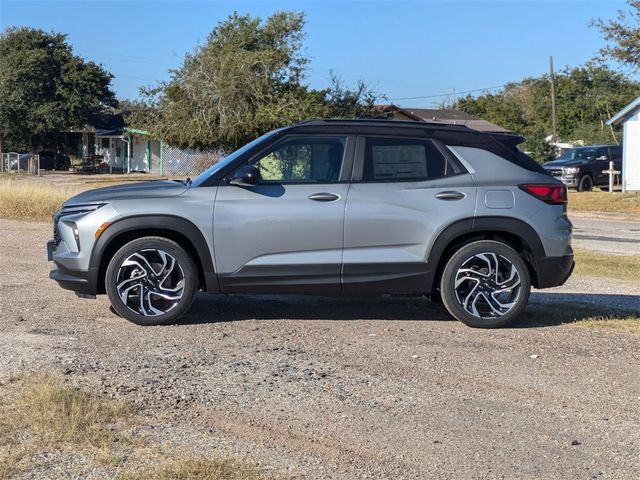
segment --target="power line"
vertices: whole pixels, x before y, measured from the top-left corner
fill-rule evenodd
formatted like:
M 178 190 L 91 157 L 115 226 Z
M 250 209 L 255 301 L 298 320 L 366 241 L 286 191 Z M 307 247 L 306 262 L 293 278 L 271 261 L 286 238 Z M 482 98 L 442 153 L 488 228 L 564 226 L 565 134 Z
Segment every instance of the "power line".
M 452 95 L 451 90 L 450 92 L 439 94 L 419 96 L 409 97 L 403 97 L 391 98 L 388 100 L 403 100 L 422 99 L 443 97 Z M 504 84 L 497 86 L 473 89 L 465 91 L 459 91 L 454 94 L 459 95 L 481 91 L 493 90 L 494 89 L 503 88 L 509 84 Z

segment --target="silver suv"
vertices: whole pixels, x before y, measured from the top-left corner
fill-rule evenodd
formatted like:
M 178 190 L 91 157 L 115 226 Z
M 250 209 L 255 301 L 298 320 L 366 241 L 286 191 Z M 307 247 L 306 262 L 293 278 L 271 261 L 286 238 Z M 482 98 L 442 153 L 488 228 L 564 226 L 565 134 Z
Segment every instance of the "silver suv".
M 423 295 L 442 301 L 453 316 L 471 327 L 500 327 L 518 316 L 526 305 L 531 287 L 544 288 L 560 285 L 570 276 L 574 263 L 570 240 L 572 228 L 566 214 L 566 187 L 518 149 L 523 137 L 480 133 L 462 126 L 377 120 L 314 120 L 269 132 L 226 157 L 191 181 L 155 181 L 90 190 L 69 199 L 54 217 L 54 238 L 47 243 L 48 258 L 56 264 L 49 277 L 85 298 L 106 293 L 118 315 L 140 325 L 170 324 L 187 312 L 198 290 L 219 294 L 246 293 L 288 293 L 356 296 L 390 294 Z

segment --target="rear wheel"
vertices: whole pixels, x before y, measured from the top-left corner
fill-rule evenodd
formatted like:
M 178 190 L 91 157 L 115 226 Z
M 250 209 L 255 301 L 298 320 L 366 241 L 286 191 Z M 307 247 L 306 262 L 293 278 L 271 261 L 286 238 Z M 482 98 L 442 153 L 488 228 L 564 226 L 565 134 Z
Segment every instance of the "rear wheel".
M 121 248 L 112 258 L 107 269 L 105 281 L 106 290 L 114 310 L 121 316 L 134 323 L 141 325 L 161 325 L 173 323 L 187 311 L 192 304 L 197 285 L 197 270 L 190 256 L 174 241 L 160 237 L 144 237 L 132 241 Z
M 517 317 L 525 307 L 530 293 L 530 277 L 529 272 L 523 260 L 511 247 L 496 241 L 482 240 L 466 245 L 453 254 L 445 266 L 441 280 L 441 292 L 443 301 L 447 309 L 455 318 L 472 327 L 483 328 L 495 328 L 505 325 Z
M 584 175 L 580 180 L 577 190 L 580 192 L 590 191 L 594 188 L 594 183 L 592 177 L 589 175 Z

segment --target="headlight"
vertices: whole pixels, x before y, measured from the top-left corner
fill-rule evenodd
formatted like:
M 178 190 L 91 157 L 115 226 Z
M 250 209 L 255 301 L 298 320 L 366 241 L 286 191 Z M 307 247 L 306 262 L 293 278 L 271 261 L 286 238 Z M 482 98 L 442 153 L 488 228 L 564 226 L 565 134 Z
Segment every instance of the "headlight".
M 578 167 L 567 167 L 563 169 L 564 173 L 573 174 L 575 174 L 579 172 L 580 168 Z

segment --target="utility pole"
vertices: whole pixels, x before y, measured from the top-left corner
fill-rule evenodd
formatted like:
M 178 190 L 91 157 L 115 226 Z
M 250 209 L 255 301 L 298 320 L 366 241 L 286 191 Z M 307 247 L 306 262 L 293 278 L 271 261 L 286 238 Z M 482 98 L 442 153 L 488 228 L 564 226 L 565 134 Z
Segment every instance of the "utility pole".
M 550 71 L 551 93 L 552 122 L 552 141 L 554 144 L 557 140 L 557 118 L 556 107 L 555 84 L 555 80 L 553 62 L 553 58 L 551 55 L 549 58 Z

